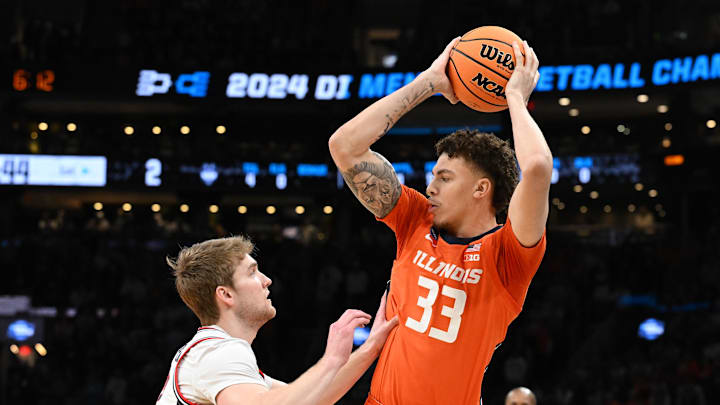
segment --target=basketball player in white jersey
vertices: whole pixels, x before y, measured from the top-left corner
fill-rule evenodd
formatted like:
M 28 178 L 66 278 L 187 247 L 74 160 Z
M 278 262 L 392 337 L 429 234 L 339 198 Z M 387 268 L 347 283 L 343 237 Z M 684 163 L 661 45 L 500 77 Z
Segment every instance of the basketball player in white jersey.
M 176 260 L 166 259 L 174 272 L 178 293 L 185 303 L 199 318 L 202 326 L 191 340 L 177 352 L 171 363 L 170 371 L 157 403 L 161 405 L 229 404 L 268 404 L 317 405 L 332 404 L 339 400 L 363 374 L 378 356 L 389 333 L 398 323 L 397 317 L 388 321 L 385 317 L 385 295 L 382 300 L 368 338 L 365 343 L 352 353 L 354 329 L 370 322 L 371 317 L 360 310 L 348 310 L 330 326 L 325 353 L 319 361 L 294 381 L 288 384 L 271 378 L 260 370 L 251 346 L 259 329 L 277 313 L 268 297 L 271 280 L 259 271 L 258 265 L 251 255 L 255 245 L 244 236 L 209 240 L 181 250 Z

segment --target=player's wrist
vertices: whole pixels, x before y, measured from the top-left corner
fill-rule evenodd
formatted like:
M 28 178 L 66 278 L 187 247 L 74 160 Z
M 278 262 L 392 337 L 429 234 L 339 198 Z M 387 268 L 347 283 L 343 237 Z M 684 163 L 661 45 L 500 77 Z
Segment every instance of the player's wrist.
M 317 363 L 320 368 L 327 372 L 336 372 L 345 364 L 347 360 L 340 357 L 327 354 L 325 354 Z
M 449 85 L 449 81 L 444 71 L 438 72 L 432 69 L 427 69 L 421 73 L 418 77 L 424 80 L 424 84 L 427 86 L 431 85 L 435 88 L 439 90 L 440 86 L 444 84 Z
M 380 353 L 384 344 L 384 340 L 382 341 L 375 335 L 370 335 L 366 341 L 356 350 L 361 351 L 365 354 L 374 358 L 375 357 L 379 356 Z
M 518 90 L 512 90 L 508 89 L 505 94 L 508 104 L 512 102 L 519 102 L 524 103 L 524 95 Z

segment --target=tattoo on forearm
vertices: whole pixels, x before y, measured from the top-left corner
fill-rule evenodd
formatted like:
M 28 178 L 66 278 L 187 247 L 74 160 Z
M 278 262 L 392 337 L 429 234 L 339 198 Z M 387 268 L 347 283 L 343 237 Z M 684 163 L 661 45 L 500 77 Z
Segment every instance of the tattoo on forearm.
M 342 173 L 345 180 L 351 190 L 366 208 L 378 217 L 385 217 L 395 206 L 401 194 L 401 186 L 392 165 L 380 154 L 373 152 L 374 155 L 380 159 L 380 162 L 374 161 L 364 161 L 359 163 Z
M 405 114 L 420 103 L 428 94 L 431 95 L 434 93 L 434 86 L 432 82 L 429 82 L 427 86 L 422 87 L 413 94 L 402 97 L 399 104 L 395 106 L 391 114 L 385 114 L 386 119 L 384 131 L 374 140 L 376 141 L 383 137 L 396 122 Z
M 378 139 L 387 133 L 393 124 L 393 121 L 390 115 L 389 114 L 385 114 L 386 120 L 386 124 L 385 128 L 382 133 L 378 138 Z

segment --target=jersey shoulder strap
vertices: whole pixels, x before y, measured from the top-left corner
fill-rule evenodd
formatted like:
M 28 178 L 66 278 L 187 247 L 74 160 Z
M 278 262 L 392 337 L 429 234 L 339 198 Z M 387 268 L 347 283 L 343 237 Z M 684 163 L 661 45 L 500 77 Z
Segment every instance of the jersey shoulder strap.
M 172 381 L 173 388 L 173 392 L 177 400 L 177 405 L 198 405 L 188 399 L 181 393 L 179 383 L 177 371 L 186 354 L 195 346 L 202 342 L 213 339 L 225 339 L 228 335 L 223 331 L 213 327 L 201 327 L 191 341 L 179 349 L 172 363 L 170 372 L 168 376 L 168 380 Z

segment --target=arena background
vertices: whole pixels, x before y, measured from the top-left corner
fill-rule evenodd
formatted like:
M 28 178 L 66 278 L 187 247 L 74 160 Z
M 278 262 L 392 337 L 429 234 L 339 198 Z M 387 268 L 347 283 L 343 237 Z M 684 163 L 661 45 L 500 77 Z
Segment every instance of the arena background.
M 370 103 L 425 70 L 450 39 L 481 25 L 501 25 L 527 39 L 539 55 L 543 77 L 529 104 L 556 158 L 547 253 L 530 289 L 522 314 L 509 328 L 507 339 L 496 353 L 484 380 L 483 403 L 501 404 L 506 391 L 521 384 L 534 390 L 541 404 L 720 404 L 720 220 L 718 176 L 720 172 L 720 2 L 714 1 L 376 1 L 85 1 L 10 0 L 0 3 L 2 65 L 0 155 L 0 248 L 1 404 L 100 404 L 153 403 L 163 385 L 172 354 L 193 335 L 199 323 L 178 298 L 164 258 L 185 246 L 208 238 L 243 233 L 255 238 L 261 269 L 273 279 L 271 294 L 279 315 L 261 330 L 253 346 L 263 371 L 290 382 L 322 356 L 328 325 L 350 306 L 374 313 L 395 256 L 394 234 L 365 211 L 338 179 L 326 142 L 335 129 Z M 480 114 L 435 96 L 407 115 L 375 148 L 393 163 L 406 184 L 423 191 L 434 142 L 459 127 L 479 128 L 511 139 L 508 113 Z M 340 403 L 362 404 L 369 387 L 369 372 Z

